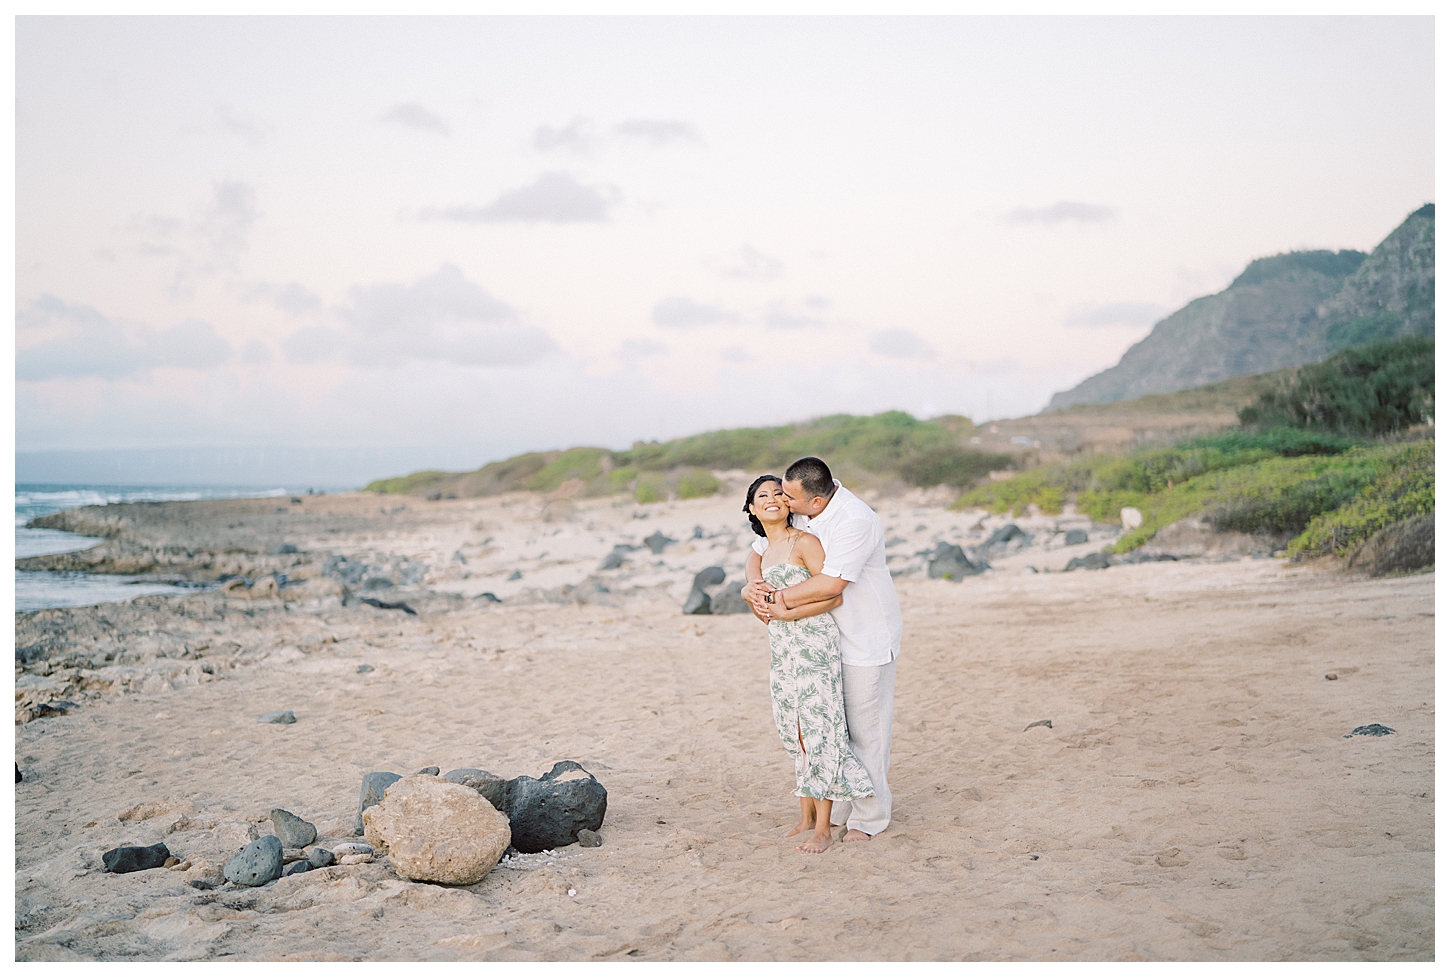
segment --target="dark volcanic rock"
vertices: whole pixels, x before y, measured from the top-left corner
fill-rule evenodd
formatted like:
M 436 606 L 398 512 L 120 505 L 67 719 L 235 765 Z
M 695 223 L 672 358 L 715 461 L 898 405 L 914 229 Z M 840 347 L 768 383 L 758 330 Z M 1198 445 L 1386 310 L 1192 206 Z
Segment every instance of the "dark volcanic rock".
M 282 873 L 282 876 L 291 876 L 304 873 L 313 869 L 315 867 L 307 860 L 301 860 L 292 863 L 286 867 Z
M 1006 549 L 1010 543 L 1020 547 L 1030 545 L 1033 541 L 1033 535 L 1023 530 L 1015 524 L 1009 523 L 993 532 L 991 536 L 977 547 L 978 552 L 983 552 L 997 548 Z
M 959 545 L 940 542 L 929 558 L 927 575 L 934 579 L 946 579 L 958 582 L 965 577 L 980 574 L 991 567 L 987 562 L 974 560 L 967 556 Z
M 602 838 L 598 832 L 586 828 L 580 830 L 578 834 L 578 842 L 581 847 L 589 848 L 600 847 L 602 843 Z
M 1088 542 L 1088 531 L 1079 528 L 1067 530 L 1064 536 L 1064 545 L 1078 545 Z
M 749 604 L 741 597 L 740 592 L 745 586 L 744 579 L 727 583 L 720 588 L 711 598 L 710 607 L 710 613 L 715 615 L 745 613 L 752 613 Z
M 331 865 L 336 861 L 333 851 L 321 848 L 314 848 L 308 855 L 308 863 L 314 868 L 319 868 Z
M 1343 737 L 1350 738 L 1357 735 L 1373 736 L 1378 737 L 1397 732 L 1394 729 L 1377 723 L 1357 727 Z
M 440 767 L 436 766 L 430 766 L 420 769 L 417 773 L 420 775 L 438 776 L 440 772 Z
M 261 886 L 280 877 L 283 869 L 283 855 L 281 842 L 275 835 L 266 835 L 249 843 L 227 861 L 223 870 L 224 877 L 235 884 L 245 886 Z
M 284 848 L 301 849 L 313 843 L 318 835 L 313 824 L 282 809 L 273 809 L 270 814 L 275 834 L 282 843 Z
M 604 557 L 598 568 L 600 571 L 618 569 L 622 567 L 625 555 L 616 548 Z
M 699 590 L 718 585 L 724 582 L 726 578 L 726 572 L 722 567 L 712 566 L 703 569 L 695 575 L 692 584 L 693 589 Z
M 257 722 L 264 724 L 293 724 L 297 721 L 294 713 L 290 710 L 284 710 L 264 714 L 258 718 Z
M 1112 565 L 1112 561 L 1107 553 L 1100 551 L 1089 553 L 1086 557 L 1076 557 L 1070 560 L 1066 566 L 1064 571 L 1070 571 L 1078 569 L 1105 569 Z
M 102 858 L 104 869 L 107 873 L 124 874 L 162 867 L 171 855 L 165 844 L 159 844 L 147 847 L 128 846 L 112 849 L 103 853 Z
M 645 538 L 642 542 L 655 555 L 660 555 L 668 545 L 676 543 L 678 541 L 666 536 L 658 530 L 650 536 Z
M 484 592 L 477 595 L 474 599 L 478 600 L 481 599 L 488 603 L 500 603 L 502 602 L 493 592 Z
M 475 790 L 501 812 L 506 813 L 506 798 L 508 781 L 490 772 L 474 768 L 462 768 L 449 771 L 442 778 L 449 782 L 463 785 Z
M 709 615 L 711 611 L 711 596 L 700 589 L 692 589 L 685 602 L 682 609 L 685 615 Z
M 513 846 L 522 853 L 532 853 L 565 846 L 577 842 L 581 828 L 597 831 L 602 825 L 607 805 L 607 790 L 586 770 L 574 761 L 560 761 L 542 778 L 518 777 L 508 782 L 506 801 Z
M 370 772 L 363 777 L 359 802 L 355 823 L 355 835 L 360 836 L 364 835 L 364 825 L 362 819 L 362 811 L 381 802 L 388 786 L 402 779 L 401 775 L 389 772 Z

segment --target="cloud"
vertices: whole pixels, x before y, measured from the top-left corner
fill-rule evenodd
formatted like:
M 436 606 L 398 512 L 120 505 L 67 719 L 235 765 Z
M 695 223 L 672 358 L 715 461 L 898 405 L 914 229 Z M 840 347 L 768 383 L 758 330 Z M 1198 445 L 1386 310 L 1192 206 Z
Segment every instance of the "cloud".
M 784 302 L 775 302 L 764 313 L 762 320 L 766 328 L 774 330 L 795 330 L 821 328 L 826 325 L 825 320 L 814 314 L 791 311 Z M 814 297 L 804 303 L 809 308 L 818 310 L 822 308 L 820 297 Z
M 732 363 L 744 363 L 753 362 L 757 359 L 742 346 L 735 345 L 726 348 L 720 351 L 720 356 L 722 360 Z
M 544 330 L 521 323 L 517 311 L 467 279 L 458 267 L 446 263 L 436 272 L 407 285 L 387 283 L 351 289 L 350 303 L 337 312 L 342 324 L 339 328 L 314 325 L 297 330 L 283 344 L 284 352 L 292 362 L 305 363 L 339 359 L 366 366 L 393 367 L 410 360 L 430 360 L 465 366 L 517 366 L 536 362 L 558 351 L 557 345 Z
M 654 147 L 663 147 L 673 143 L 703 143 L 703 139 L 697 130 L 689 123 L 677 120 L 657 120 L 636 119 L 623 121 L 614 128 L 614 133 L 621 137 L 641 140 Z
M 591 155 L 598 144 L 598 138 L 593 134 L 591 121 L 583 116 L 576 116 L 567 125 L 557 128 L 541 125 L 535 131 L 533 141 L 534 149 L 545 152 L 560 150 L 583 156 Z
M 670 296 L 658 301 L 651 313 L 651 320 L 657 326 L 682 329 L 735 323 L 739 321 L 739 315 L 717 306 L 698 302 L 683 296 Z
M 215 117 L 222 128 L 252 145 L 259 145 L 271 133 L 271 128 L 254 116 L 226 104 L 220 104 L 215 107 Z
M 491 203 L 484 206 L 457 206 L 446 208 L 427 208 L 419 215 L 424 219 L 440 219 L 467 222 L 550 222 L 554 223 L 595 222 L 608 220 L 609 210 L 618 200 L 618 188 L 582 185 L 565 173 L 543 173 L 533 184 L 503 192 Z
M 670 347 L 666 344 L 657 340 L 646 338 L 640 339 L 626 339 L 619 346 L 617 354 L 621 359 L 634 360 L 652 356 L 664 355 L 670 353 Z
M 270 348 L 259 340 L 253 339 L 244 346 L 241 352 L 241 359 L 246 363 L 258 365 L 271 364 L 273 357 Z
M 1105 327 L 1140 327 L 1153 324 L 1169 311 L 1164 307 L 1155 303 L 1118 302 L 1095 305 L 1081 305 L 1073 307 L 1068 313 L 1064 321 L 1067 326 L 1092 328 Z
M 886 357 L 904 359 L 931 359 L 934 355 L 934 350 L 915 332 L 903 329 L 888 329 L 872 334 L 869 345 L 871 351 Z
M 1005 219 L 1008 223 L 1058 225 L 1069 221 L 1081 223 L 1099 223 L 1111 221 L 1117 216 L 1117 208 L 1070 201 L 1059 201 L 1045 208 L 1016 208 Z
M 277 308 L 287 312 L 300 313 L 312 312 L 320 309 L 322 305 L 321 299 L 314 293 L 298 282 L 278 283 L 253 282 L 242 286 L 239 290 L 239 297 L 245 302 L 261 300 L 268 301 Z
M 442 135 L 449 135 L 450 129 L 443 119 L 416 103 L 399 103 L 388 110 L 379 117 L 379 121 L 394 124 L 421 131 L 431 132 Z
M 46 294 L 17 316 L 18 333 L 44 333 L 47 338 L 16 352 L 16 379 L 24 382 L 91 377 L 112 380 L 143 373 L 158 367 L 205 369 L 226 363 L 232 352 L 231 346 L 210 323 L 189 319 L 161 332 L 140 324 L 123 326 L 90 307 L 68 304 L 53 296 Z
M 763 253 L 752 246 L 747 244 L 738 249 L 731 257 L 731 261 L 723 270 L 723 274 L 728 277 L 760 282 L 772 281 L 780 277 L 784 272 L 783 261 Z

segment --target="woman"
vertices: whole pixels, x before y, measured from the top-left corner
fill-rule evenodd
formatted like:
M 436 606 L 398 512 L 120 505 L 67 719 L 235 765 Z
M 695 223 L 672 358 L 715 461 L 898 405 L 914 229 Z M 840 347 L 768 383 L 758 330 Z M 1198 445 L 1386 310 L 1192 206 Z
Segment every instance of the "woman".
M 866 769 L 850 749 L 844 711 L 839 632 L 828 612 L 841 605 L 840 597 L 776 611 L 769 625 L 771 652 L 770 682 L 774 719 L 784 745 L 795 761 L 801 820 L 784 837 L 813 832 L 797 849 L 818 854 L 832 844 L 830 813 L 833 801 L 870 796 L 874 793 Z M 762 475 L 751 484 L 744 507 L 753 530 L 771 544 L 762 556 L 762 576 L 777 591 L 819 574 L 826 556 L 818 538 L 789 526 L 789 511 L 781 480 L 772 475 Z

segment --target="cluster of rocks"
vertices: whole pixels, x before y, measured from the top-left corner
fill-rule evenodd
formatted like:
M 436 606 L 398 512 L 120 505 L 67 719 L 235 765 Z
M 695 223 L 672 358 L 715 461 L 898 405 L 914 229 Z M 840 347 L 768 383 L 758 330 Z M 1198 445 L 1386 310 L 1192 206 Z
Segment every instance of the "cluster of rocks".
M 746 584 L 743 579 L 726 582 L 726 572 L 722 567 L 712 566 L 699 571 L 693 579 L 691 589 L 682 609 L 684 614 L 689 615 L 750 613 L 750 607 L 739 594 Z
M 371 564 L 361 560 L 351 560 L 341 554 L 327 557 L 322 566 L 322 574 L 348 586 L 367 591 L 373 591 L 421 585 L 430 568 L 427 564 L 410 560 L 404 556 L 394 555 L 388 564 Z
M 105 872 L 123 874 L 159 868 L 186 870 L 190 886 L 210 890 L 225 881 L 243 887 L 264 886 L 277 879 L 336 864 L 347 865 L 370 862 L 385 854 L 397 875 L 411 880 L 465 885 L 480 881 L 509 850 L 530 855 L 578 843 L 585 847 L 599 847 L 608 792 L 590 772 L 574 761 L 561 761 L 540 778 L 523 776 L 507 780 L 481 769 L 461 768 L 440 776 L 438 767 L 429 767 L 408 778 L 391 772 L 370 772 L 362 780 L 355 830 L 365 841 L 330 841 L 321 846 L 315 825 L 281 808 L 269 812 L 273 833 L 251 839 L 220 866 L 202 859 L 195 866 L 174 856 L 165 845 L 119 847 L 102 853 Z
M 355 828 L 376 850 L 389 854 L 394 870 L 407 879 L 468 885 L 481 879 L 510 847 L 527 855 L 577 843 L 596 847 L 607 806 L 607 791 L 590 772 L 574 761 L 561 761 L 539 779 L 523 776 L 507 780 L 481 769 L 459 768 L 440 776 L 436 766 L 406 778 L 391 772 L 371 772 L 363 778 Z
M 945 579 L 959 582 L 965 577 L 978 575 L 992 568 L 989 558 L 998 558 L 1033 545 L 1036 536 L 1013 523 L 1008 523 L 994 531 L 983 541 L 964 549 L 959 545 L 941 541 L 934 549 L 921 551 L 915 555 L 926 559 L 928 576 L 933 579 Z M 1082 529 L 1070 529 L 1064 535 L 1064 545 L 1075 545 L 1087 541 L 1087 531 Z

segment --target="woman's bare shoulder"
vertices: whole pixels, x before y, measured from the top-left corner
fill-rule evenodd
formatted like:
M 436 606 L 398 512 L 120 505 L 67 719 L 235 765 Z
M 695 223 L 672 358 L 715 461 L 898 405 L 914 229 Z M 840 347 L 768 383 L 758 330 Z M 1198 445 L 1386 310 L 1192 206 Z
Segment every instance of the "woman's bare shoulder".
M 803 556 L 810 554 L 819 557 L 824 557 L 824 550 L 819 538 L 809 533 L 803 531 L 796 543 L 796 554 Z

